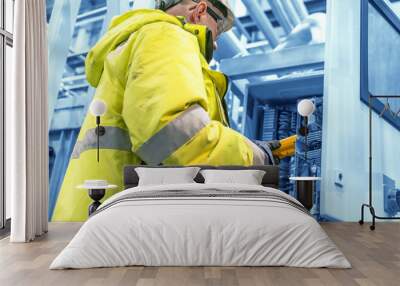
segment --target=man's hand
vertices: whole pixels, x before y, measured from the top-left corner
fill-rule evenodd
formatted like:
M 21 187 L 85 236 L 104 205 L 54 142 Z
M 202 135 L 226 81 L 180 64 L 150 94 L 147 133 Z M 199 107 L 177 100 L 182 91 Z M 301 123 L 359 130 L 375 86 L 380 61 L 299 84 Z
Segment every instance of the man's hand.
M 267 141 L 265 142 L 269 147 L 271 150 L 272 151 L 279 149 L 281 146 L 281 142 L 278 140 L 274 140 L 270 141 Z
M 273 156 L 279 158 L 279 160 L 284 158 L 293 156 L 295 155 L 297 136 L 295 135 L 292 136 L 281 140 L 279 142 L 280 146 L 276 149 L 273 149 Z
M 279 163 L 279 160 L 273 155 L 273 151 L 279 149 L 281 145 L 280 142 L 281 141 L 276 140 L 270 141 L 266 141 L 254 140 L 253 142 L 261 149 L 262 149 L 264 153 L 268 156 L 270 163 L 270 164 L 275 165 Z
M 262 149 L 268 156 L 269 157 L 272 164 L 279 164 L 280 160 L 284 158 L 293 156 L 295 153 L 295 148 L 297 137 L 296 135 L 289 137 L 282 140 L 278 140 L 264 141 L 255 140 L 254 143 Z

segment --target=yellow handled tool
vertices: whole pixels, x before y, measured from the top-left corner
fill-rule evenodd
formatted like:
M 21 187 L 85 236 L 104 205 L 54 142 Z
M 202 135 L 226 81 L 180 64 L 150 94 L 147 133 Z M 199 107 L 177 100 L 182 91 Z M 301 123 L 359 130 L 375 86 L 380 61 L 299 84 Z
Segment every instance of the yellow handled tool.
M 293 135 L 293 136 L 280 140 L 280 142 L 281 146 L 279 148 L 272 151 L 273 155 L 278 158 L 281 159 L 292 156 L 295 154 L 295 148 L 297 137 L 297 135 Z

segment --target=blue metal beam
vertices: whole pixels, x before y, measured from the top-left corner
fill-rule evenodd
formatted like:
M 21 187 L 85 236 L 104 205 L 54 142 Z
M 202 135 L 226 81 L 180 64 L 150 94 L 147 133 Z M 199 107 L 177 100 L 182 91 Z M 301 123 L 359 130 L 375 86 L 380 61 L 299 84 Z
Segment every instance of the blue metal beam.
M 248 53 L 242 43 L 238 40 L 236 36 L 232 31 L 228 31 L 228 32 L 222 34 L 219 38 L 217 42 L 219 47 L 215 52 L 214 55 L 214 59 L 218 61 L 228 58 L 232 58 L 239 55 L 247 55 Z
M 285 1 L 281 1 L 283 7 L 290 22 L 293 27 L 296 27 L 301 22 L 300 18 L 290 0 L 283 0 Z
M 277 46 L 279 43 L 279 39 L 275 32 L 273 27 L 271 23 L 264 13 L 257 1 L 253 0 L 242 0 L 243 3 L 246 7 L 251 17 L 255 22 L 260 30 L 273 48 Z
M 308 11 L 305 4 L 303 0 L 291 0 L 292 4 L 298 15 L 301 21 L 303 21 L 308 15 Z
M 61 109 L 73 108 L 80 107 L 87 105 L 90 101 L 86 96 L 80 96 L 78 97 L 72 97 L 61 99 L 59 99 L 56 106 L 55 111 L 57 111 Z
M 248 39 L 252 38 L 251 37 L 249 33 L 247 32 L 246 28 L 242 25 L 241 21 L 236 18 L 234 24 L 241 33 Z
M 298 99 L 311 97 L 314 96 L 320 96 L 323 94 L 324 84 L 324 71 L 319 71 L 319 72 L 306 75 L 291 77 L 270 81 L 266 81 L 259 83 L 249 83 L 248 90 L 249 96 L 253 97 L 267 104 L 283 104 L 296 103 Z
M 281 1 L 279 0 L 270 0 L 269 3 L 273 12 L 281 27 L 282 27 L 286 34 L 288 34 L 292 31 L 293 27 L 286 13 Z M 289 0 L 285 0 L 283 1 L 287 1 Z
M 86 114 L 86 107 L 90 104 L 91 98 L 84 96 L 73 96 L 67 98 L 59 99 L 55 108 L 53 119 L 51 123 L 51 131 L 61 130 L 76 129 L 80 128 Z
M 49 96 L 48 101 L 48 118 L 50 123 L 53 115 L 64 70 L 66 61 L 71 43 L 75 25 L 81 3 L 81 0 L 60 0 L 55 2 L 49 24 L 48 32 L 49 54 L 49 60 L 52 64 L 49 67 L 49 71 L 48 92 Z
M 232 59 L 225 59 L 220 62 L 220 69 L 232 79 L 242 79 L 251 76 L 256 76 L 297 71 L 303 69 L 322 68 L 324 64 L 324 60 L 325 56 L 324 51 L 324 44 L 316 44 L 312 45 L 302 46 L 270 52 L 262 54 L 255 54 Z
M 79 14 L 77 18 L 77 23 L 79 23 L 86 20 L 96 18 L 99 16 L 103 16 L 105 15 L 107 11 L 107 7 L 105 6 L 101 7 Z
M 311 14 L 321 12 L 323 13 L 326 12 L 326 0 L 305 0 L 304 3 L 309 14 Z M 246 16 L 238 17 L 236 21 L 240 21 L 243 27 L 244 28 L 245 28 L 248 33 L 251 33 L 257 31 L 258 29 L 256 25 L 249 15 L 244 15 Z M 265 11 L 264 9 L 264 14 L 268 17 L 273 27 L 277 27 L 279 26 L 279 22 L 277 20 L 276 16 L 273 14 L 271 9 L 266 9 Z
M 240 80 L 237 80 L 232 82 L 231 89 L 233 93 L 237 95 L 240 99 L 242 102 L 247 93 L 247 89 L 249 82 L 248 80 L 244 79 Z

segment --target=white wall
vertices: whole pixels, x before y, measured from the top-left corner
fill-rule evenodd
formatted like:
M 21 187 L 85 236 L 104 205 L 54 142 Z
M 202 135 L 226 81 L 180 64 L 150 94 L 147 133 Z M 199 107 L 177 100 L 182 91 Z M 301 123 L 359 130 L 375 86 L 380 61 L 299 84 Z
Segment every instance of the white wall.
M 361 204 L 368 201 L 368 107 L 360 101 L 360 0 L 327 0 L 327 11 L 328 15 L 325 72 L 324 111 L 322 161 L 322 172 L 321 213 L 341 220 L 352 221 L 359 221 Z M 400 132 L 391 126 L 374 113 L 373 119 L 374 139 L 374 203 L 377 213 L 383 215 L 383 197 L 382 172 L 400 183 Z M 336 172 L 343 172 L 343 189 L 334 185 Z

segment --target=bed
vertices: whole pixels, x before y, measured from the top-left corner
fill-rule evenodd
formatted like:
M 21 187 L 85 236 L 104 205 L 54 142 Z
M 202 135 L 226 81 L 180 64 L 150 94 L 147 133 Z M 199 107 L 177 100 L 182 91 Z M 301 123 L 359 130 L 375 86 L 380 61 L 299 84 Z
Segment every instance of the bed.
M 201 169 L 233 169 L 244 170 L 255 169 L 265 171 L 261 185 L 229 184 L 206 184 L 199 173 L 195 179 L 196 183 L 168 185 L 138 186 L 139 177 L 136 171 L 137 166 L 126 166 L 124 172 L 125 190 L 109 198 L 84 224 L 72 240 L 50 265 L 50 269 L 89 268 L 99 267 L 144 266 L 285 266 L 315 268 L 319 267 L 340 268 L 351 268 L 350 263 L 322 229 L 318 223 L 300 203 L 290 196 L 278 190 L 279 168 L 272 166 L 257 166 L 249 167 L 227 166 L 220 167 L 200 166 Z

